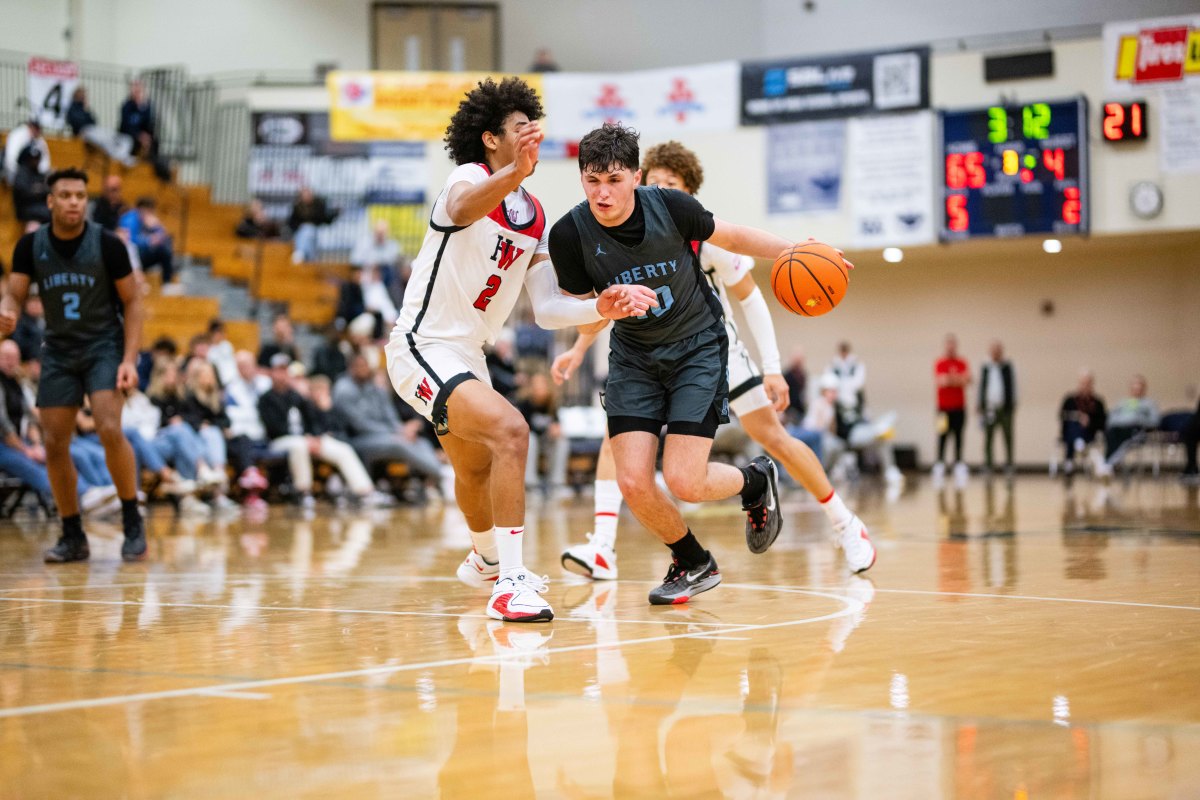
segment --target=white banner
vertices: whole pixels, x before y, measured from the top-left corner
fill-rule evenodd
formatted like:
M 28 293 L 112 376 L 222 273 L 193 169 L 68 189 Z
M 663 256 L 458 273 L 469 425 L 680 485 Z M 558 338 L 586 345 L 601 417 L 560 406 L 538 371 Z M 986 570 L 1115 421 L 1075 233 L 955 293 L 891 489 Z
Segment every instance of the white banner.
M 549 138 L 576 140 L 606 122 L 620 122 L 641 132 L 643 146 L 692 131 L 731 130 L 737 127 L 739 102 L 739 64 L 731 61 L 705 65 L 621 73 L 546 73 L 543 77 L 543 95 L 547 116 L 545 124 Z
M 31 57 L 28 63 L 28 96 L 33 116 L 39 120 L 44 128 L 57 131 L 66 127 L 65 116 L 73 94 L 79 83 L 79 66 L 76 62 L 50 60 L 38 57 Z
M 1163 89 L 1159 102 L 1161 139 L 1160 154 L 1160 164 L 1163 173 L 1200 173 L 1200 86 L 1176 86 Z
M 768 129 L 767 146 L 767 168 L 768 212 L 772 214 L 836 211 L 839 207 L 845 144 L 846 120 L 826 120 L 772 126 Z
M 936 240 L 934 220 L 934 172 L 933 115 L 927 111 L 913 113 L 854 118 L 848 121 L 847 147 L 847 188 L 853 228 L 852 246 L 862 248 L 931 243 Z
M 1200 15 L 1185 16 L 1110 23 L 1103 26 L 1103 59 L 1107 90 L 1110 95 L 1144 95 L 1161 87 L 1184 84 L 1200 85 Z

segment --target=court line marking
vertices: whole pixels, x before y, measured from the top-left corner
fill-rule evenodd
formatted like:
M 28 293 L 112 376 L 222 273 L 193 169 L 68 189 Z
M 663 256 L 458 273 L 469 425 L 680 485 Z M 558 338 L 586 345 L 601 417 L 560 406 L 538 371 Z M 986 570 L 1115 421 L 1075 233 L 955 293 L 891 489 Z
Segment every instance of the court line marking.
M 265 700 L 270 699 L 272 695 L 265 693 L 236 691 L 220 690 L 212 690 L 205 692 L 199 692 L 199 695 L 232 699 L 253 700 Z
M 206 686 L 51 703 L 0 709 L 0 718 L 14 717 L 184 697 L 202 696 L 214 692 L 238 692 L 276 686 L 292 685 L 432 669 L 475 663 L 502 663 L 508 661 L 522 662 L 524 655 L 520 653 L 508 653 L 488 656 L 474 656 L 410 664 L 227 683 Z M 773 623 L 744 625 L 731 629 L 730 633 L 755 631 L 817 623 L 855 614 L 862 610 L 863 602 L 827 592 L 800 590 L 805 594 L 832 599 L 844 604 L 840 610 L 815 617 Z M 682 639 L 704 638 L 704 632 L 653 636 L 617 642 L 598 642 L 545 649 L 544 655 L 629 646 Z

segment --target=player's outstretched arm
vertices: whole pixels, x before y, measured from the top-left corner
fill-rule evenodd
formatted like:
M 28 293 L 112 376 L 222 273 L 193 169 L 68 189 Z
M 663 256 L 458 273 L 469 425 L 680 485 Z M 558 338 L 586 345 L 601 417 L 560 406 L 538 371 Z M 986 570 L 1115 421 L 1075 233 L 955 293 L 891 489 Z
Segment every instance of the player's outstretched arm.
M 521 127 L 516 136 L 516 159 L 511 163 L 497 170 L 482 182 L 475 184 L 465 181 L 454 184 L 450 189 L 446 199 L 446 212 L 455 226 L 467 226 L 482 218 L 495 209 L 508 194 L 516 189 L 533 171 L 537 164 L 539 147 L 544 135 L 538 123 L 532 122 Z
M 14 271 L 8 276 L 7 289 L 0 301 L 0 335 L 9 335 L 13 333 L 27 297 L 30 280 L 27 274 Z
M 556 329 L 574 326 L 581 327 L 602 323 L 609 319 L 617 319 L 644 314 L 649 308 L 658 306 L 655 293 L 646 287 L 635 285 L 614 285 L 602 292 L 599 297 L 579 296 L 564 293 L 559 286 L 556 273 L 546 257 L 535 257 L 526 275 L 525 285 L 530 296 L 537 324 L 543 328 Z
M 758 228 L 732 223 L 716 218 L 714 233 L 708 240 L 710 243 L 734 253 L 744 254 L 763 259 L 774 260 L 783 251 L 793 246 L 796 243 Z M 845 261 L 848 268 L 853 269 L 853 263 Z M 844 255 L 839 249 L 839 254 Z

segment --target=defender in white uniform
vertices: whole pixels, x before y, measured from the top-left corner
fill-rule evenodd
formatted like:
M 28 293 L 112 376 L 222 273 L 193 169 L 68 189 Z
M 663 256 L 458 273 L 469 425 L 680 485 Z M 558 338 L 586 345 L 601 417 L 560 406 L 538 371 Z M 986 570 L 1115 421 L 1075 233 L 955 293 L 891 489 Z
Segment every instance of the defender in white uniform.
M 435 424 L 455 473 L 456 499 L 469 525 L 474 546 L 457 573 L 468 586 L 493 587 L 486 614 L 493 619 L 527 622 L 552 620 L 553 612 L 543 596 L 547 578 L 534 576 L 523 565 L 524 477 L 529 430 L 521 414 L 491 387 L 482 348 L 494 339 L 509 316 L 523 285 L 529 290 L 538 323 L 545 327 L 585 326 L 644 312 L 656 304 L 653 292 L 644 287 L 617 286 L 588 302 L 561 295 L 548 256 L 545 216 L 538 201 L 520 185 L 535 170 L 542 133 L 536 121 L 544 114 L 537 94 L 520 79 L 508 78 L 498 84 L 486 79 L 464 97 L 447 130 L 446 145 L 457 166 L 434 204 L 428 232 L 416 260 L 402 310 L 385 349 L 389 376 L 400 397 Z
M 838 545 L 844 550 L 849 568 L 856 573 L 871 568 L 876 556 L 865 525 L 845 505 L 831 485 L 819 459 L 808 446 L 786 433 L 777 414 L 788 406 L 789 390 L 781 370 L 779 351 L 767 302 L 750 274 L 754 260 L 705 243 L 696 243 L 701 268 L 723 304 L 728 340 L 729 404 L 749 436 L 756 441 L 820 502 L 832 524 Z M 587 543 L 568 548 L 561 557 L 566 570 L 599 580 L 617 578 L 615 546 L 617 521 L 622 501 L 608 438 L 601 448 L 595 485 L 595 522 Z M 703 172 L 695 154 L 676 142 L 668 142 L 648 149 L 642 168 L 647 183 L 694 194 L 702 184 Z M 552 365 L 552 376 L 561 384 L 577 368 L 595 335 L 584 335 Z M 729 293 L 737 297 L 763 361 L 762 371 L 753 361 L 733 320 Z

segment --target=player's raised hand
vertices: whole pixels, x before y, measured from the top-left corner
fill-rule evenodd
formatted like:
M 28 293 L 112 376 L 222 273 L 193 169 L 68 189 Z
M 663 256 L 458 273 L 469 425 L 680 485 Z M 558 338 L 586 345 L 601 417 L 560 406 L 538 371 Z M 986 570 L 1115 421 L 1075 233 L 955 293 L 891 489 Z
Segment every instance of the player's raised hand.
M 616 320 L 631 316 L 640 316 L 646 313 L 648 309 L 658 307 L 657 297 L 654 291 L 644 286 L 635 284 L 631 285 L 616 284 L 604 290 L 597 299 L 597 310 L 604 318 Z
M 583 358 L 583 352 L 577 352 L 575 348 L 571 348 L 554 359 L 551 366 L 551 377 L 556 385 L 561 385 L 570 379 L 571 375 L 581 366 Z
M 531 175 L 538 162 L 540 145 L 544 138 L 544 134 L 538 122 L 529 122 L 517 132 L 515 145 L 516 157 L 514 167 L 518 173 L 523 176 Z

